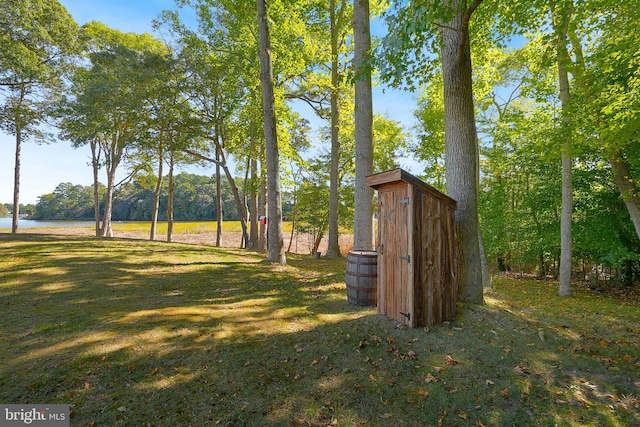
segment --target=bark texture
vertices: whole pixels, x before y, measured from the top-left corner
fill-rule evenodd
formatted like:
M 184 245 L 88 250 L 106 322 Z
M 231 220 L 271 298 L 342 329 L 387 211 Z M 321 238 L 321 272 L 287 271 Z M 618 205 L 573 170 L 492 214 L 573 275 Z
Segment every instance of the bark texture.
M 354 200 L 354 250 L 372 250 L 374 245 L 372 224 L 373 208 L 373 190 L 366 185 L 366 177 L 373 173 L 373 115 L 371 81 L 371 75 L 367 62 L 371 46 L 369 0 L 355 0 L 353 16 L 354 40 L 354 57 L 353 62 L 356 75 L 355 84 L 355 106 L 354 110 L 355 126 L 355 177 Z
M 340 252 L 338 238 L 339 231 L 338 222 L 339 190 L 339 181 L 340 139 L 339 131 L 340 115 L 340 99 L 338 63 L 338 36 L 336 26 L 336 7 L 335 0 L 330 0 L 331 43 L 331 147 L 330 186 L 329 214 L 328 223 L 328 246 L 326 254 L 327 257 L 340 257 Z
M 444 24 L 442 28 L 443 41 L 442 56 L 444 86 L 446 177 L 448 195 L 457 201 L 458 207 L 455 216 L 458 246 L 458 291 L 459 299 L 465 302 L 476 303 L 483 303 L 483 290 L 479 234 L 478 201 L 478 143 L 473 100 L 472 77 L 472 69 L 469 38 L 469 19 L 473 9 L 460 8 L 464 4 L 456 0 L 443 2 L 461 12 L 450 21 Z
M 281 264 L 286 264 L 286 257 L 284 247 L 282 225 L 281 191 L 279 171 L 279 155 L 276 123 L 275 100 L 273 85 L 273 77 L 268 20 L 268 14 L 266 0 L 257 0 L 259 35 L 260 78 L 261 82 L 264 124 L 265 145 L 267 173 L 267 197 L 268 201 L 267 216 L 267 244 L 269 261 Z

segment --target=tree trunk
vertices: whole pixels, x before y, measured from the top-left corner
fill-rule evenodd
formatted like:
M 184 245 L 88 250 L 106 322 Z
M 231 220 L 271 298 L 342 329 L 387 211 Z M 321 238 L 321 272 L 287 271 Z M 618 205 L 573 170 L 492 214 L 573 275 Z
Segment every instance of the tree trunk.
M 258 246 L 258 202 L 259 204 L 258 195 L 258 191 L 257 161 L 254 156 L 249 161 L 250 165 L 249 168 L 251 174 L 248 199 L 249 211 L 250 218 L 249 237 L 250 246 L 249 247 L 255 250 Z
M 246 243 L 248 232 L 247 227 L 246 210 L 246 206 L 241 198 L 237 187 L 229 169 L 224 160 L 221 165 L 225 174 L 230 185 L 231 189 L 236 205 L 237 212 L 240 217 L 240 221 L 243 235 L 243 239 Z
M 156 240 L 156 233 L 158 217 L 159 205 L 163 179 L 163 162 L 164 164 L 162 148 L 160 148 L 159 156 L 158 175 L 155 189 L 154 194 L 154 201 L 152 209 L 152 215 L 150 233 L 150 240 Z
M 267 211 L 267 194 L 266 183 L 263 171 L 260 181 L 260 190 L 262 203 L 259 203 L 258 213 L 260 217 L 266 217 Z M 260 221 L 259 226 L 258 251 L 265 251 L 267 246 L 267 242 L 266 223 Z
M 340 137 L 339 133 L 340 125 L 340 103 L 338 49 L 338 35 L 336 25 L 337 21 L 335 0 L 330 0 L 330 21 L 331 43 L 331 92 L 330 96 L 331 112 L 331 152 L 330 175 L 330 193 L 328 227 L 328 245 L 326 256 L 332 258 L 340 256 L 339 240 L 338 236 L 339 228 L 338 212 L 339 204 L 339 183 L 340 143 Z
M 373 115 L 371 81 L 371 74 L 369 66 L 366 61 L 369 57 L 371 46 L 369 0 L 355 0 L 353 14 L 354 48 L 353 64 L 355 73 L 355 106 L 354 110 L 355 132 L 355 177 L 354 200 L 354 242 L 353 246 L 355 250 L 372 250 L 374 245 L 372 224 L 373 208 L 373 190 L 366 185 L 366 176 L 373 174 Z
M 480 230 L 479 237 L 479 245 L 481 261 L 482 281 L 483 285 L 483 289 L 492 289 L 493 287 L 489 266 L 486 255 L 482 233 Z
M 572 248 L 572 206 L 573 202 L 572 195 L 572 160 L 570 150 L 570 134 L 566 129 L 562 134 L 562 151 L 561 155 L 562 169 L 562 205 L 560 227 L 561 243 L 559 285 L 559 296 L 571 296 Z M 563 7 L 554 17 L 554 24 L 557 35 L 557 61 L 560 97 L 562 109 L 562 120 L 565 125 L 570 121 L 568 109 L 569 108 L 570 94 L 567 65 L 571 62 L 567 48 L 567 33 L 571 12 L 570 7 Z
M 311 250 L 311 254 L 315 254 L 318 250 L 320 244 L 324 235 L 322 231 L 320 231 L 315 237 L 312 249 Z
M 268 14 L 266 0 L 257 0 L 259 36 L 260 80 L 261 80 L 265 143 L 267 173 L 268 221 L 267 225 L 268 243 L 268 261 L 286 264 L 286 257 L 284 249 L 282 223 L 281 191 L 279 169 L 279 157 L 277 131 L 277 125 L 273 84 L 273 74 L 270 47 L 270 37 L 268 21 Z
M 609 154 L 608 158 L 613 174 L 614 182 L 618 188 L 629 213 L 639 240 L 640 238 L 640 198 L 637 186 L 633 178 L 630 167 L 627 161 L 625 160 L 621 148 Z
M 172 150 L 170 153 L 169 169 L 168 184 L 167 217 L 167 242 L 171 242 L 172 240 L 173 222 L 174 224 L 173 215 L 174 188 L 173 176 L 175 163 L 174 158 L 174 154 Z
M 242 229 L 243 237 L 243 241 L 247 241 L 247 232 L 246 207 L 240 195 L 234 179 L 228 167 L 222 146 L 217 140 L 217 135 L 213 141 L 216 147 L 220 147 L 220 160 L 205 156 L 196 152 L 186 149 L 184 151 L 189 154 L 200 159 L 208 161 L 220 166 L 224 172 L 231 189 L 231 190 L 236 206 L 237 213 L 240 218 L 240 222 Z
M 106 194 L 105 197 L 105 205 L 103 219 L 101 228 L 100 232 L 100 236 L 105 237 L 112 237 L 113 235 L 111 223 L 113 196 L 115 181 L 115 170 L 109 170 L 108 173 Z
M 15 158 L 14 181 L 13 206 L 12 219 L 12 232 L 13 234 L 17 233 L 18 229 L 19 221 L 19 204 L 20 182 L 20 170 L 21 148 L 21 128 L 16 125 L 16 141 Z
M 216 230 L 216 246 L 219 247 L 222 245 L 223 223 L 222 200 L 221 175 L 220 164 L 216 162 L 216 209 L 217 213 Z M 216 145 L 216 158 L 219 162 L 220 158 L 220 148 Z
M 473 100 L 472 75 L 468 22 L 471 12 L 464 10 L 448 22 L 442 28 L 443 42 L 442 57 L 444 84 L 446 177 L 448 195 L 457 200 L 458 206 L 455 217 L 459 249 L 458 290 L 459 299 L 465 302 L 476 303 L 483 303 L 483 290 L 479 233 L 478 204 L 478 143 Z M 457 11 L 460 3 L 456 0 L 443 0 Z
M 90 144 L 92 155 L 93 180 L 94 194 L 93 193 L 94 201 L 95 234 L 96 236 L 100 236 L 100 208 L 99 185 L 99 165 L 100 151 L 98 143 L 96 140 L 92 140 Z

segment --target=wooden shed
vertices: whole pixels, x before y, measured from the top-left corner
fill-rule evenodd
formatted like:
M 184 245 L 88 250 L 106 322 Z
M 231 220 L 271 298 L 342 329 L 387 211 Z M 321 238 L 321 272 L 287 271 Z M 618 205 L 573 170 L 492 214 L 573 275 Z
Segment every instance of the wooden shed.
M 402 169 L 396 169 L 367 177 L 367 185 L 378 191 L 378 285 L 377 300 L 378 312 L 411 327 L 420 327 L 452 320 L 455 316 L 457 293 L 457 269 L 454 216 L 457 205 L 455 201 Z

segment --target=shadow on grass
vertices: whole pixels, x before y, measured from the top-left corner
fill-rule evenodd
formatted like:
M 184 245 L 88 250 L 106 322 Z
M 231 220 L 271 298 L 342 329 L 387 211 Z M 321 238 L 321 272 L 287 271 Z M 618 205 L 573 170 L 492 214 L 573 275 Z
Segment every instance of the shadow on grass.
M 0 403 L 72 403 L 74 425 L 180 426 L 195 425 L 480 425 L 557 425 L 633 425 L 638 423 L 638 343 L 616 336 L 628 359 L 612 364 L 587 352 L 584 333 L 568 333 L 560 316 L 546 324 L 521 301 L 514 304 L 496 292 L 486 307 L 466 307 L 455 322 L 426 330 L 398 328 L 394 322 L 375 314 L 375 308 L 359 308 L 347 304 L 344 287 L 345 260 L 316 260 L 302 255 L 291 256 L 287 267 L 272 265 L 255 253 L 198 246 L 135 241 L 29 235 L 0 235 L 0 306 L 3 312 L 0 354 Z

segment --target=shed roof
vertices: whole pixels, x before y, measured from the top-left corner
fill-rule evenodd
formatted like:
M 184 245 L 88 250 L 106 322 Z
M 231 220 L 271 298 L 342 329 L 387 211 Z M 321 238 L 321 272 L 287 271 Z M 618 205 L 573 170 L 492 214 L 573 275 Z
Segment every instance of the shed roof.
M 367 185 L 377 190 L 382 186 L 386 184 L 401 181 L 415 186 L 424 192 L 445 202 L 451 205 L 455 208 L 457 208 L 457 202 L 453 199 L 421 180 L 401 168 L 395 169 L 368 176 L 366 178 Z

